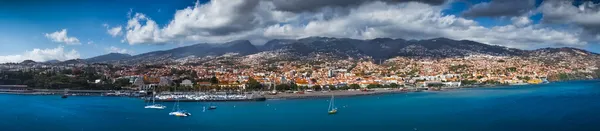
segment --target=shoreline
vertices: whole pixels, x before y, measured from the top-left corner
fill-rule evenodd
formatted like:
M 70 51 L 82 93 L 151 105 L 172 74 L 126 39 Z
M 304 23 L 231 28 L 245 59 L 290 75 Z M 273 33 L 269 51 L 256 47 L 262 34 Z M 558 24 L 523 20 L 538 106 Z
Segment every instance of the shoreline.
M 280 93 L 276 95 L 264 95 L 267 99 L 268 100 L 283 100 L 302 99 L 310 99 L 323 98 L 327 98 L 333 95 L 336 97 L 347 97 L 364 96 L 377 95 L 386 94 L 407 93 L 416 92 L 420 92 L 422 91 L 412 90 L 406 90 L 395 89 L 391 90 L 377 90 L 368 92 L 360 91 L 339 91 L 315 92 L 302 94 L 290 93 Z
M 367 92 L 362 91 L 358 90 L 354 91 L 345 90 L 341 91 L 329 91 L 323 92 L 321 91 L 302 94 L 292 93 L 279 93 L 275 95 L 263 95 L 269 100 L 281 100 L 304 99 L 312 99 L 332 97 L 330 96 L 333 95 L 336 97 L 344 97 L 367 96 L 373 95 L 394 94 L 406 93 L 425 92 L 441 92 L 460 89 L 481 88 L 505 87 L 531 86 L 532 85 L 542 85 L 540 84 L 514 85 L 497 84 L 499 85 L 473 85 L 454 87 L 441 88 L 440 90 L 430 90 L 430 88 L 415 88 L 402 90 L 401 88 L 389 89 L 380 89 Z M 560 82 L 565 82 L 564 80 Z M 418 90 L 423 89 L 425 90 Z
M 304 94 L 292 93 L 279 93 L 274 95 L 266 94 L 267 92 L 263 95 L 267 100 L 285 100 L 302 99 L 306 99 L 327 98 L 333 95 L 336 97 L 344 97 L 367 96 L 373 95 L 392 94 L 406 93 L 423 92 L 441 92 L 445 91 L 461 89 L 466 88 L 481 88 L 504 87 L 514 87 L 523 86 L 542 85 L 540 84 L 516 85 L 509 85 L 500 84 L 496 85 L 472 85 L 456 87 L 442 88 L 439 90 L 434 90 L 423 88 L 412 88 L 408 89 L 396 88 L 390 88 L 386 89 L 382 88 L 378 89 L 374 89 L 371 91 L 349 90 L 320 91 L 310 92 L 305 92 Z M 39 91 L 34 92 L 20 91 L 9 91 L 5 90 L 0 92 L 0 94 L 23 95 L 63 95 L 59 93 L 54 93 Z M 116 97 L 133 97 L 131 96 L 123 96 L 105 95 L 93 93 L 74 93 L 76 94 L 71 96 L 93 96 Z M 554 81 L 550 83 L 559 83 L 573 81 L 597 81 L 600 79 L 594 79 L 590 80 L 576 80 L 558 81 Z

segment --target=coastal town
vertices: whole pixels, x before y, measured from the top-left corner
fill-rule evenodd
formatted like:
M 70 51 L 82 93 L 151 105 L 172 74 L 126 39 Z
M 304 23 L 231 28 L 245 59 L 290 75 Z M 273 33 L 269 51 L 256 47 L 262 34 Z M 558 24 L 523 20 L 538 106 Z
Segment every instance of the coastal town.
M 599 77 L 597 61 L 586 60 L 582 57 L 569 57 L 572 59 L 561 59 L 556 63 L 550 63 L 543 59 L 532 57 L 493 56 L 475 55 L 464 57 L 430 59 L 424 58 L 397 57 L 385 60 L 363 59 L 344 59 L 316 58 L 304 60 L 274 61 L 265 61 L 249 56 L 223 55 L 202 61 L 192 60 L 182 60 L 176 63 L 166 64 L 142 64 L 134 65 L 87 63 L 50 64 L 27 61 L 19 63 L 0 64 L 2 92 L 9 92 L 21 88 L 33 89 L 38 92 L 42 90 L 52 90 L 59 94 L 64 90 L 103 90 L 114 95 L 115 91 L 138 91 L 167 93 L 172 92 L 243 92 L 256 91 L 271 98 L 290 97 L 301 97 L 317 91 L 312 95 L 327 95 L 326 91 L 352 95 L 361 94 L 365 92 L 383 92 L 429 90 L 441 90 L 454 88 L 501 85 L 518 85 L 546 83 L 550 81 L 581 79 L 594 79 Z M 46 80 L 42 83 L 35 82 L 39 74 L 49 74 L 46 76 L 65 76 L 56 82 L 52 80 Z M 81 85 L 68 85 L 68 79 L 82 78 Z M 14 72 L 27 73 L 34 75 L 26 78 Z M 357 93 L 346 93 L 351 90 Z

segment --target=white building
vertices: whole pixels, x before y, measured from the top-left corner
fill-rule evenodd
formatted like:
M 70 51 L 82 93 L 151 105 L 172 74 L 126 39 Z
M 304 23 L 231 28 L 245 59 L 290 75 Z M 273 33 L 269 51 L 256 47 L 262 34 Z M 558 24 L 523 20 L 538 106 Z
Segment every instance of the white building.
M 183 86 L 189 87 L 193 87 L 193 84 L 190 80 L 186 79 L 187 80 L 183 80 L 180 85 Z

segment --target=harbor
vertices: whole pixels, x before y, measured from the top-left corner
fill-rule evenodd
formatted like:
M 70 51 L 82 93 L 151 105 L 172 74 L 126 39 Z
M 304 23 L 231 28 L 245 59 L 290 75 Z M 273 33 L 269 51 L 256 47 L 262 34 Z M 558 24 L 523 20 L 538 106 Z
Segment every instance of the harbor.
M 154 101 L 161 102 L 178 102 L 176 101 L 183 102 L 214 102 L 237 101 L 265 101 L 266 97 L 256 94 L 231 94 L 223 93 L 213 94 L 209 93 L 189 92 L 180 92 L 178 93 L 164 93 L 154 96 L 147 97 L 143 98 L 144 100 L 149 101 L 153 100 L 152 98 L 154 97 Z

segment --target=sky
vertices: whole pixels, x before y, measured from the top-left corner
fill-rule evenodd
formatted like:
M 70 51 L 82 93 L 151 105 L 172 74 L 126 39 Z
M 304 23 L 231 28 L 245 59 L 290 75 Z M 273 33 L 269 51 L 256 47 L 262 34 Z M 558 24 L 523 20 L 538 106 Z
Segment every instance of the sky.
M 40 61 L 88 58 L 109 53 L 125 53 L 134 55 L 152 51 L 163 50 L 199 43 L 221 43 L 236 40 L 249 40 L 254 44 L 259 45 L 273 39 L 296 39 L 315 36 L 362 39 L 382 38 L 425 39 L 444 37 L 460 40 L 471 40 L 489 44 L 522 49 L 534 49 L 550 47 L 574 47 L 600 53 L 600 6 L 598 1 L 580 0 L 198 0 L 52 0 L 0 0 L 0 63 L 28 60 Z

